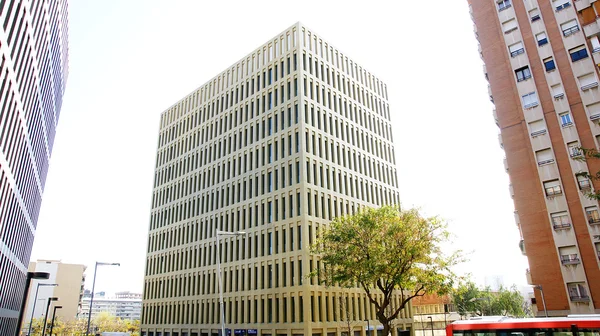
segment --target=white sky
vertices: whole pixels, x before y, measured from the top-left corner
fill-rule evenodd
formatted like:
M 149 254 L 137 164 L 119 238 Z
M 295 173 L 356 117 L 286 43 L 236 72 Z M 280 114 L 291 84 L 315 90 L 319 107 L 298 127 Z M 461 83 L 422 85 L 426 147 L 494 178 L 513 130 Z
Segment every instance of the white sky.
M 526 260 L 518 249 L 519 234 L 513 218 L 513 206 L 502 161 L 504 155 L 498 144 L 498 130 L 494 122 L 484 77 L 466 1 L 433 0 L 429 1 L 205 1 L 115 0 L 93 1 L 71 0 L 70 5 L 70 71 L 35 241 L 32 259 L 61 259 L 65 262 L 88 264 L 88 288 L 91 284 L 93 264 L 96 260 L 122 263 L 121 267 L 103 267 L 98 275 L 96 289 L 111 292 L 122 290 L 142 291 L 145 255 L 159 117 L 162 111 L 294 23 L 300 21 L 388 84 L 402 202 L 404 206 L 420 206 L 427 215 L 439 215 L 448 220 L 456 237 L 454 246 L 471 252 L 469 261 L 459 271 L 472 273 L 479 282 L 489 275 L 502 275 L 506 284 L 525 284 Z

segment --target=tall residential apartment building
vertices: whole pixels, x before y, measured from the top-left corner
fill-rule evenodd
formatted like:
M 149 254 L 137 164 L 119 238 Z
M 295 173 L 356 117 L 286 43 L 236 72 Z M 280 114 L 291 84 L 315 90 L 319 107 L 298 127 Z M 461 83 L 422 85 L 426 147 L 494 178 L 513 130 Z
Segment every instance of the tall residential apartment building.
M 600 11 L 600 2 L 585 0 L 530 0 L 524 1 L 502 0 L 468 0 L 490 90 L 490 98 L 495 105 L 495 118 L 500 130 L 500 141 L 506 153 L 505 165 L 511 181 L 510 190 L 514 200 L 516 221 L 522 236 L 520 245 L 529 262 L 528 282 L 542 287 L 549 316 L 562 316 L 573 313 L 600 313 L 600 218 L 597 201 L 587 198 L 586 194 L 599 188 L 599 181 L 589 181 L 581 172 L 594 174 L 600 170 L 600 160 L 581 161 L 582 152 L 579 148 L 598 149 L 600 144 L 600 88 L 598 84 L 598 65 L 600 61 L 600 27 L 596 19 Z M 541 293 L 535 289 L 538 316 L 544 316 Z
M 29 271 L 36 272 L 45 272 L 51 274 L 48 280 L 33 280 L 29 291 L 27 304 L 23 322 L 23 326 L 28 328 L 31 317 L 38 318 L 42 318 L 46 312 L 47 300 L 50 297 L 57 297 L 59 301 L 53 302 L 53 306 L 63 306 L 55 313 L 64 321 L 70 321 L 76 319 L 81 309 L 81 303 L 83 298 L 86 266 L 78 264 L 69 264 L 56 260 L 40 260 L 29 263 Z M 58 286 L 49 286 L 49 284 L 55 284 Z
M 67 77 L 68 50 L 67 0 L 9 0 L 0 2 L 0 199 L 0 335 L 13 334 L 16 325 L 34 238 L 41 201 Z
M 386 85 L 303 25 L 297 23 L 272 39 L 163 112 L 161 116 L 147 254 L 142 321 L 142 335 L 200 336 L 218 334 L 220 327 L 219 294 L 216 251 L 220 250 L 226 328 L 237 334 L 280 335 L 338 335 L 347 325 L 340 321 L 350 315 L 354 332 L 363 335 L 369 319 L 371 327 L 377 326 L 374 310 L 361 289 L 324 288 L 306 274 L 320 266 L 320 261 L 311 255 L 309 248 L 322 228 L 334 217 L 355 212 L 361 207 L 400 203 Z M 413 308 L 408 307 L 397 322 L 394 335 L 410 329 Z M 246 232 L 239 236 L 221 235 L 216 249 L 216 230 Z

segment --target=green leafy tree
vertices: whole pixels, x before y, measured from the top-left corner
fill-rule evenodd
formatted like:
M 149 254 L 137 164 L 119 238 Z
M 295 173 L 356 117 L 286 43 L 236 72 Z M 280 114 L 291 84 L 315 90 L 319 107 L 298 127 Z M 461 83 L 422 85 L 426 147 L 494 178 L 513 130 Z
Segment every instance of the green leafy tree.
M 461 317 L 468 317 L 472 315 L 480 316 L 481 315 L 486 315 L 522 317 L 530 316 L 531 312 L 525 299 L 514 284 L 510 289 L 501 286 L 497 292 L 492 292 L 489 287 L 482 289 L 478 288 L 473 281 L 467 280 L 456 287 L 452 292 L 452 299 Z
M 378 209 L 364 209 L 355 214 L 336 218 L 328 227 L 324 228 L 322 235 L 311 248 L 312 253 L 320 257 L 322 266 L 310 274 L 326 285 L 338 285 L 344 287 L 353 287 L 357 285 L 365 291 L 369 301 L 376 307 L 376 318 L 383 326 L 383 335 L 389 335 L 393 321 L 413 298 L 428 293 L 446 294 L 450 291 L 456 277 L 450 268 L 463 259 L 458 252 L 449 256 L 443 254 L 440 246 L 448 241 L 449 235 L 445 223 L 436 218 L 423 218 L 416 209 L 402 210 L 388 205 Z M 394 306 L 392 297 L 397 294 L 400 298 L 398 306 Z
M 579 183 L 579 188 L 584 192 L 585 196 L 591 199 L 600 201 L 600 190 L 594 191 L 589 181 L 600 181 L 600 171 L 592 173 L 586 171 L 576 172 L 577 177 L 582 177 L 586 179 Z M 590 159 L 600 159 L 600 153 L 595 149 L 578 148 L 574 150 L 576 150 L 583 154 L 576 159 L 584 162 Z

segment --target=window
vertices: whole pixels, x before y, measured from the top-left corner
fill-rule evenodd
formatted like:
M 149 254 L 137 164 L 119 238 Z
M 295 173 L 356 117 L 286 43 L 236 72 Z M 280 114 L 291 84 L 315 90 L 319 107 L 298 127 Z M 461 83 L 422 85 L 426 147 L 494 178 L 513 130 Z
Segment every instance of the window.
M 572 62 L 575 62 L 579 60 L 587 58 L 588 56 L 587 50 L 584 45 L 579 46 L 568 51 L 571 57 Z
M 498 2 L 497 0 L 498 10 L 501 11 L 511 7 L 511 0 L 499 0 Z
M 552 197 L 560 195 L 562 195 L 562 190 L 559 179 L 555 180 L 547 181 L 543 183 L 544 185 L 545 193 L 547 197 Z
M 543 32 L 536 35 L 536 39 L 538 44 L 538 46 L 542 46 L 548 43 L 548 39 L 546 34 L 547 33 Z
M 579 31 L 579 27 L 577 23 L 576 19 L 574 19 L 560 25 L 564 36 L 566 37 L 571 35 Z
M 552 56 L 543 60 L 545 68 L 546 71 L 548 72 L 552 71 L 556 68 L 555 63 Z
M 590 120 L 596 120 L 600 119 L 600 103 L 596 103 L 585 106 L 587 107 L 587 108 Z
M 525 109 L 532 108 L 538 105 L 538 103 L 537 96 L 535 92 L 532 92 L 522 96 L 523 104 L 523 106 Z
M 552 86 L 551 87 L 552 94 L 554 98 L 555 99 L 560 99 L 564 97 L 564 90 L 561 84 L 557 84 Z
M 568 283 L 567 286 L 569 293 L 569 294 L 571 301 L 576 302 L 587 302 L 589 301 L 589 297 L 587 289 L 584 283 Z
M 557 12 L 562 10 L 571 6 L 571 5 L 569 1 L 562 0 L 558 0 L 560 1 L 555 1 L 554 4 Z
M 515 70 L 515 71 L 518 83 L 519 82 L 529 79 L 530 77 L 531 79 L 531 74 L 530 70 L 528 66 L 526 66 Z
M 525 52 L 524 49 L 522 42 L 519 42 L 510 46 L 509 45 L 509 49 L 511 57 L 515 57 Z
M 533 137 L 545 134 L 546 132 L 546 128 L 543 119 L 541 119 L 536 121 L 529 123 L 529 127 L 531 136 Z
M 590 41 L 592 46 L 592 53 L 595 53 L 600 51 L 600 41 L 597 35 L 593 35 L 595 36 L 590 37 Z
M 554 229 L 556 230 L 567 229 L 571 227 L 571 225 L 568 214 L 567 212 L 559 212 L 557 213 L 552 213 L 551 216 L 552 224 Z
M 591 73 L 578 77 L 581 89 L 584 91 L 597 87 L 598 87 L 598 82 L 594 73 Z
M 530 19 L 531 17 L 531 22 L 534 22 L 540 19 L 540 13 L 538 9 L 536 8 L 529 11 Z
M 571 116 L 569 112 L 564 112 L 566 113 L 562 113 L 559 115 L 561 122 L 561 126 L 563 127 L 567 127 L 572 125 L 573 124 Z
M 502 27 L 505 34 L 507 34 L 517 29 L 518 27 L 518 25 L 516 19 L 512 19 L 502 23 Z
M 584 175 L 583 174 L 579 174 L 576 176 L 578 185 L 580 190 L 587 190 L 591 188 L 591 184 L 589 179 Z
M 554 161 L 552 150 L 548 147 L 547 149 L 536 151 L 536 155 L 537 161 L 539 166 L 546 164 L 554 163 L 555 159 Z
M 578 255 L 577 247 L 575 246 L 568 246 L 564 247 L 559 247 L 559 253 L 562 265 L 572 265 L 579 264 L 580 262 Z
M 598 258 L 600 258 L 600 243 L 595 243 L 596 255 L 597 253 Z
M 581 156 L 582 153 L 578 141 L 575 141 L 567 143 L 568 151 L 571 158 L 575 158 L 576 157 Z
M 589 225 L 590 224 L 600 224 L 600 214 L 599 214 L 597 206 L 592 206 L 590 207 L 586 207 L 585 209 Z

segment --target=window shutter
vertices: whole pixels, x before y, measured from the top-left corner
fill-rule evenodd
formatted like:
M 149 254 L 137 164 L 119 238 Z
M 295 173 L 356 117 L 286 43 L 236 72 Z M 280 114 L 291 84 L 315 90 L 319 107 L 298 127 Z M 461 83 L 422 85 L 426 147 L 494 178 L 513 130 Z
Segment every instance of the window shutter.
M 517 23 L 515 19 L 510 19 L 512 20 L 507 21 L 502 24 L 503 30 L 506 33 L 508 33 L 516 29 L 517 27 Z
M 529 124 L 530 134 L 533 136 L 540 135 L 546 133 L 546 127 L 543 119 L 539 119 L 541 120 L 534 121 L 530 123 Z
M 587 90 L 594 87 L 598 86 L 598 83 L 594 73 L 590 73 L 579 77 L 578 79 L 582 90 Z
M 551 149 L 549 148 L 547 149 L 541 150 L 536 152 L 536 156 L 538 164 L 539 165 L 550 163 L 554 162 L 553 154 Z

